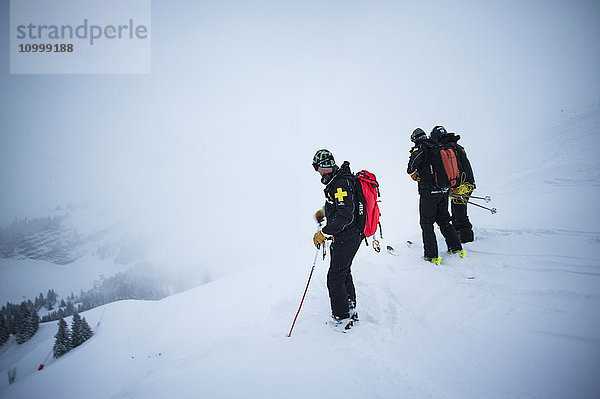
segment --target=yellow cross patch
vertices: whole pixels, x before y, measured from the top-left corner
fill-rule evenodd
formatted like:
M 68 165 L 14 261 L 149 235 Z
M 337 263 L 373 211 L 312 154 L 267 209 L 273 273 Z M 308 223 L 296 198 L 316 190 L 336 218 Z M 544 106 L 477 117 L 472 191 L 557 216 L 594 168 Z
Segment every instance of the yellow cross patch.
M 344 198 L 344 197 L 348 195 L 346 191 L 342 191 L 342 189 L 340 188 L 338 188 L 336 194 L 335 192 L 334 196 L 339 202 L 343 202 Z

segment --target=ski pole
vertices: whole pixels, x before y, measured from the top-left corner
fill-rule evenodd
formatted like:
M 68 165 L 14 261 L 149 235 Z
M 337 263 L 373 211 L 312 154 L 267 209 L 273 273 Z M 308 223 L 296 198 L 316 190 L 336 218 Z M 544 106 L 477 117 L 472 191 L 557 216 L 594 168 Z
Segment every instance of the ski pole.
M 455 197 L 456 198 L 464 199 L 463 198 L 469 199 L 470 198 L 476 199 L 480 199 L 483 200 L 487 203 L 489 203 L 491 201 L 491 197 L 489 196 L 481 197 L 469 195 L 459 194 L 451 194 L 450 195 Z
M 295 325 L 297 318 L 299 314 L 309 286 L 314 270 L 319 252 L 320 248 L 318 246 L 317 248 L 312 266 L 310 273 L 300 304 L 293 321 L 292 325 L 288 334 L 288 337 L 291 337 L 292 331 Z
M 487 203 L 489 203 L 491 201 L 491 197 L 490 196 L 480 197 L 474 196 L 470 196 L 470 198 L 479 199 L 483 200 Z
M 459 198 L 469 204 L 485 209 L 489 211 L 493 214 L 497 213 L 497 209 L 495 208 L 490 208 L 480 205 L 476 203 L 471 202 L 463 198 Z M 453 193 L 449 196 L 454 197 Z

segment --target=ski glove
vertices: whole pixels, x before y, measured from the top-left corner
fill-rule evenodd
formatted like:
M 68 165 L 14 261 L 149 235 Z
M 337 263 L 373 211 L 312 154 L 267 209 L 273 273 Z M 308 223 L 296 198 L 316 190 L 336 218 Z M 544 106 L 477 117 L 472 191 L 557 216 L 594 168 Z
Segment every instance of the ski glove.
M 419 182 L 421 179 L 419 175 L 418 171 L 414 171 L 410 176 L 413 180 Z
M 322 231 L 318 231 L 314 234 L 313 239 L 314 244 L 318 249 L 322 243 L 323 244 L 326 240 L 331 238 L 333 236 L 323 234 Z
M 324 221 L 325 217 L 325 215 L 323 209 L 316 210 L 315 217 L 318 223 L 322 223 Z

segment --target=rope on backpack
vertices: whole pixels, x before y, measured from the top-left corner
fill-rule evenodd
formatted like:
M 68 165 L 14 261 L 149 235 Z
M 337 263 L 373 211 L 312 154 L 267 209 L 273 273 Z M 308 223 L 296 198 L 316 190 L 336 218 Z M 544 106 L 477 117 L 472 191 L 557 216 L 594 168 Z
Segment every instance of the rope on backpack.
M 456 196 L 451 196 L 452 202 L 456 204 L 466 204 L 471 193 L 474 191 L 475 187 L 474 185 L 470 183 L 465 181 L 466 179 L 466 175 L 463 171 L 461 174 L 461 183 L 458 187 L 453 190 L 453 194 Z

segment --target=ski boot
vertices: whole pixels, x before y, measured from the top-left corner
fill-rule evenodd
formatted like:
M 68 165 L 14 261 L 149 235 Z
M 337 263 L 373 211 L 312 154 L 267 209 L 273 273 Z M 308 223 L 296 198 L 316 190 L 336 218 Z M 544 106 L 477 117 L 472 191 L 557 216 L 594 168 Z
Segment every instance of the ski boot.
M 354 322 L 350 317 L 346 318 L 341 318 L 337 316 L 333 315 L 332 314 L 331 320 L 329 323 L 336 331 L 344 333 L 348 332 L 352 327 Z
M 440 265 L 441 263 L 442 258 L 440 257 L 433 258 L 423 257 L 424 260 L 437 265 Z
M 458 250 L 449 250 L 448 253 L 451 254 L 458 254 L 460 258 L 465 258 L 466 256 L 466 250 L 460 250 L 456 249 Z
M 358 314 L 357 309 L 356 311 L 356 306 L 355 302 L 350 299 L 348 299 L 349 309 L 350 319 L 354 322 L 355 322 L 359 321 Z

